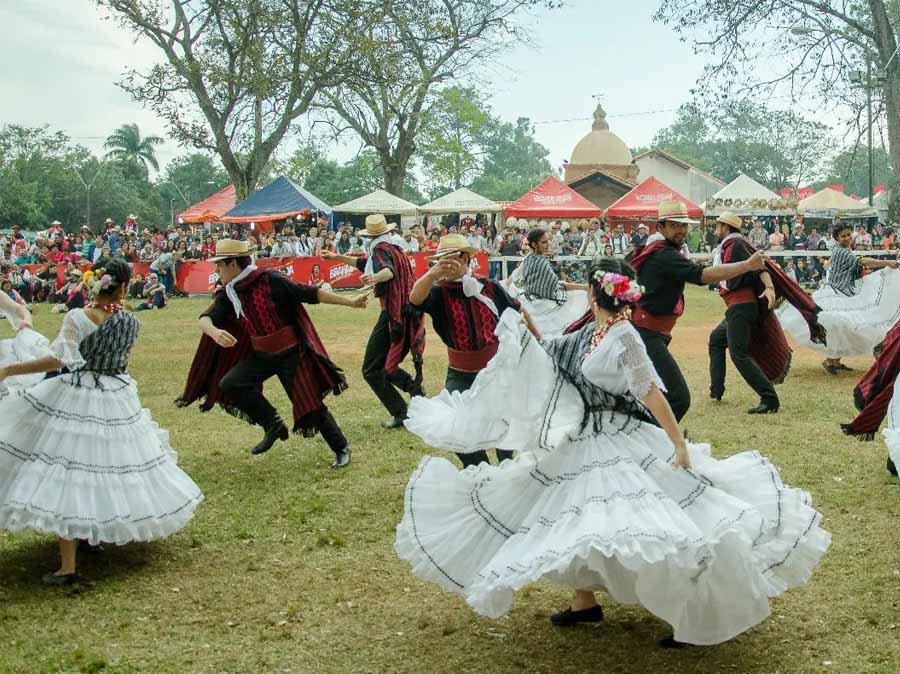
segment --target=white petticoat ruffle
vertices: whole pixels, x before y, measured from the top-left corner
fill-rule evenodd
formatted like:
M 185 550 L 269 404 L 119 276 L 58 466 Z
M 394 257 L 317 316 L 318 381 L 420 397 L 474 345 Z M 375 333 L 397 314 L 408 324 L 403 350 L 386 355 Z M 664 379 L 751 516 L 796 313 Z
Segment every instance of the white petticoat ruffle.
M 824 353 L 831 358 L 872 355 L 874 348 L 883 340 L 890 328 L 900 320 L 900 270 L 881 269 L 864 277 L 857 282 L 857 295 L 847 296 L 826 285 L 812 294 L 812 298 L 822 310 L 817 319 L 827 331 L 827 347 L 810 341 L 809 327 L 797 309 L 787 303 L 776 313 L 784 330 L 792 336 L 799 346 L 811 348 Z
M 515 283 L 517 269 L 507 290 L 511 297 L 519 301 L 524 309 L 530 314 L 536 326 L 544 338 L 551 338 L 561 335 L 567 327 L 580 318 L 586 313 L 589 307 L 587 292 L 582 290 L 567 290 L 565 303 L 559 304 L 551 300 L 538 298 L 529 299 L 521 288 Z
M 709 645 L 727 640 L 764 620 L 770 614 L 768 599 L 807 581 L 831 542 L 806 492 L 784 485 L 775 466 L 754 450 L 720 460 L 711 459 L 707 445 L 690 444 L 692 470 L 673 470 L 674 450 L 662 429 L 612 412 L 603 414 L 602 431 L 581 433 L 582 405 L 572 386 L 558 386 L 550 357 L 525 334 L 509 311 L 498 326 L 499 352 L 468 392 L 413 399 L 406 426 L 433 446 L 461 452 L 488 446 L 525 450 L 499 466 L 483 463 L 460 472 L 445 458 L 425 457 L 406 486 L 404 516 L 397 528 L 395 548 L 416 575 L 459 594 L 480 614 L 497 619 L 511 609 L 514 591 L 541 579 L 580 589 L 604 589 L 618 602 L 642 605 L 673 627 L 676 640 Z
M 29 389 L 4 391 L 0 396 L 0 529 L 12 530 L 31 529 L 70 539 L 85 539 L 92 544 L 148 541 L 169 536 L 186 526 L 203 497 L 201 490 L 176 463 L 177 456 L 169 444 L 168 433 L 153 421 L 148 410 L 141 407 L 135 382 L 127 375 L 112 377 L 85 372 L 65 374 L 39 383 Z
M 14 337 L 0 340 L 0 366 L 4 366 L 36 359 L 50 355 L 50 346 L 48 340 L 38 332 L 30 328 L 23 328 Z M 0 381 L 0 391 L 9 388 L 25 388 L 33 385 L 45 378 L 44 373 L 27 375 L 20 375 Z
M 888 410 L 886 427 L 882 432 L 888 451 L 889 456 L 896 466 L 900 466 L 900 389 L 895 382 L 894 394 Z

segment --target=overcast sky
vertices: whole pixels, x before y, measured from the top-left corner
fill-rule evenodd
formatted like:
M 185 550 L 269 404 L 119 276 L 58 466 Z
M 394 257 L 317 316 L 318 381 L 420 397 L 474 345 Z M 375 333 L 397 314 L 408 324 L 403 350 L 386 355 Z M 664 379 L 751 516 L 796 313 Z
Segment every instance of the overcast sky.
M 509 122 L 526 115 L 535 122 L 538 139 L 550 150 L 552 163 L 558 167 L 589 128 L 596 94 L 601 94 L 611 128 L 631 147 L 649 143 L 656 131 L 672 122 L 675 108 L 689 99 L 689 91 L 702 70 L 703 60 L 666 27 L 651 21 L 658 0 L 570 0 L 566 8 L 541 14 L 534 22 L 537 46 L 519 48 L 507 54 L 485 75 L 493 81 L 490 103 L 496 113 Z M 46 123 L 69 134 L 76 141 L 99 153 L 106 136 L 121 123 L 136 122 L 143 133 L 165 136 L 165 126 L 151 111 L 144 109 L 115 85 L 126 67 L 145 67 L 158 58 L 156 50 L 122 32 L 114 23 L 103 19 L 92 0 L 0 0 L 0 24 L 6 27 L 0 47 L 0 90 L 3 102 L 0 123 L 35 125 Z M 158 153 L 161 165 L 184 150 L 169 141 Z M 334 150 L 344 160 L 356 147 Z

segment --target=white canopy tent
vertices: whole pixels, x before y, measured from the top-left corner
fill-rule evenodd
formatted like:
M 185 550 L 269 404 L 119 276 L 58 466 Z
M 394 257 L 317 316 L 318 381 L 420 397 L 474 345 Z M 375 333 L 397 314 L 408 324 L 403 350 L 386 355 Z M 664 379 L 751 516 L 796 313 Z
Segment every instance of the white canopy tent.
M 451 193 L 443 196 L 418 208 L 419 213 L 424 214 L 488 213 L 502 212 L 502 208 L 500 204 L 484 197 L 466 188 L 461 188 Z
M 376 190 L 369 194 L 333 207 L 334 211 L 343 213 L 358 214 L 370 214 L 381 213 L 387 215 L 416 215 L 418 207 L 414 204 L 383 190 Z
M 818 218 L 827 219 L 841 216 L 861 218 L 875 217 L 878 212 L 863 201 L 858 201 L 841 192 L 828 188 L 824 189 L 800 201 L 798 211 L 807 218 Z
M 872 204 L 878 213 L 879 220 L 882 224 L 888 222 L 889 200 L 891 200 L 887 191 L 881 191 L 874 195 L 872 199 Z M 862 203 L 869 204 L 869 200 L 865 199 Z
M 786 216 L 793 215 L 797 212 L 786 200 L 745 174 L 741 174 L 708 200 L 704 205 L 705 216 L 718 216 L 726 210 L 740 216 Z

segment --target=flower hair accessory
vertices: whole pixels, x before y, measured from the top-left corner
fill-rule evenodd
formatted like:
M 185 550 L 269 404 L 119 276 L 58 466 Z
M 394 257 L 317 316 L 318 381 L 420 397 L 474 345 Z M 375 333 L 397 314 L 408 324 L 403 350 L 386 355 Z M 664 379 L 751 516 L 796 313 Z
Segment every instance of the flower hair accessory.
M 92 294 L 96 295 L 102 293 L 110 288 L 113 283 L 113 279 L 111 275 L 107 273 L 102 269 L 98 269 L 93 271 L 89 286 Z
M 641 299 L 645 289 L 634 280 L 624 275 L 612 272 L 599 270 L 594 273 L 593 277 L 605 294 L 616 301 L 617 305 L 621 303 L 632 304 Z

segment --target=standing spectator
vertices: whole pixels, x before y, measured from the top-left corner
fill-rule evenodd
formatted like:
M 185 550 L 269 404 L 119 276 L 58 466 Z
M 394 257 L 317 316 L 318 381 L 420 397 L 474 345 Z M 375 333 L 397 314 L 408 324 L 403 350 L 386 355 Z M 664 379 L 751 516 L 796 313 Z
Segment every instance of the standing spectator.
M 158 275 L 158 279 L 166 289 L 168 295 L 173 294 L 175 287 L 175 277 L 176 267 L 173 252 L 164 252 L 150 265 L 150 269 Z
M 768 237 L 769 243 L 768 250 L 775 251 L 785 251 L 786 238 L 784 234 L 776 227 Z
M 794 226 L 793 231 L 788 241 L 788 249 L 793 250 L 806 250 L 808 241 L 804 231 L 804 227 L 802 223 L 796 223 Z
M 337 252 L 342 255 L 349 255 L 352 248 L 352 243 L 350 239 L 350 235 L 349 230 L 345 229 L 341 231 L 340 236 L 337 242 L 336 249 Z
M 630 244 L 629 237 L 625 234 L 623 225 L 618 224 L 611 237 L 610 243 L 614 255 L 624 255 L 629 252 Z
M 639 223 L 631 238 L 631 244 L 632 250 L 636 249 L 645 245 L 649 235 L 649 231 L 647 225 L 643 223 Z
M 812 228 L 808 237 L 807 238 L 807 250 L 817 250 L 820 242 L 821 238 L 816 228 Z
M 760 220 L 755 219 L 748 235 L 749 242 L 758 250 L 767 250 L 769 246 L 769 237 L 767 231 L 764 229 Z

